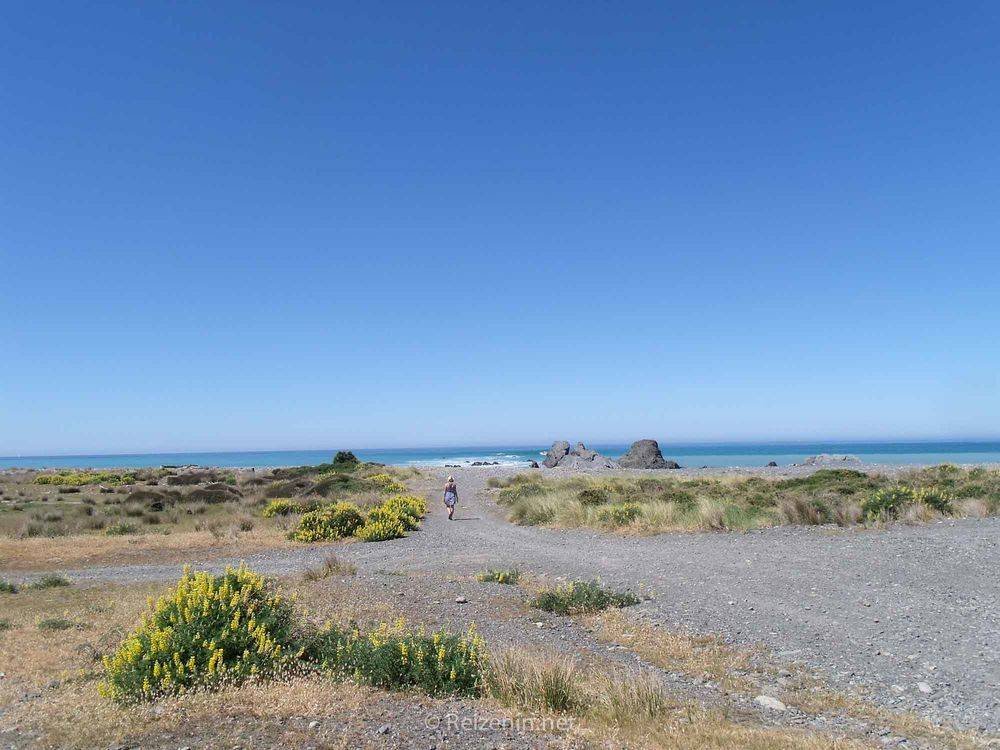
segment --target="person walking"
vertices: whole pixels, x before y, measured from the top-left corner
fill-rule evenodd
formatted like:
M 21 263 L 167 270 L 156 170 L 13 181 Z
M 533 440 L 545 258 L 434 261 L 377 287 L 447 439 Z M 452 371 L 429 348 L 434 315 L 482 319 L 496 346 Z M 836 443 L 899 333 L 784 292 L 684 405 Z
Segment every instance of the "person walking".
M 448 519 L 453 520 L 455 509 L 458 499 L 457 485 L 453 476 L 448 476 L 444 489 L 444 503 L 448 510 Z

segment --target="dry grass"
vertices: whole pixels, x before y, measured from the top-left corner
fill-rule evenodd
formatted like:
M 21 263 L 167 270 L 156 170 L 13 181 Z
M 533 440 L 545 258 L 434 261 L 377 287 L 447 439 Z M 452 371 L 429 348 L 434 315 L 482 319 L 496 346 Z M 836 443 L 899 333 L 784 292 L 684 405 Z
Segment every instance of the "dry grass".
M 603 614 L 591 622 L 599 627 L 600 638 L 626 647 L 648 663 L 667 670 L 713 681 L 725 690 L 750 696 L 760 693 L 763 685 L 774 683 L 779 668 L 761 651 L 755 652 L 731 647 L 716 638 L 673 633 L 630 618 L 626 613 L 617 611 Z M 888 726 L 897 734 L 931 743 L 934 747 L 969 750 L 991 747 L 991 738 L 935 724 L 912 713 L 890 711 L 866 701 L 861 697 L 836 691 L 800 666 L 792 670 L 792 677 L 783 688 L 774 692 L 785 704 L 812 715 L 838 714 L 879 726 Z
M 927 490 L 955 500 L 952 515 L 974 517 L 1000 514 L 1000 471 L 981 468 L 961 469 L 951 465 L 904 472 L 895 477 L 845 470 L 820 470 L 808 475 L 788 478 L 745 476 L 677 477 L 669 474 L 655 475 L 572 476 L 567 478 L 546 478 L 535 473 L 490 480 L 498 502 L 508 507 L 508 519 L 519 524 L 567 528 L 588 527 L 629 534 L 646 534 L 685 530 L 745 530 L 782 524 L 854 526 L 865 521 L 863 509 L 876 491 L 900 486 L 913 490 Z M 915 501 L 899 518 L 900 522 L 920 523 L 942 517 L 946 509 Z
M 153 533 L 125 536 L 84 535 L 64 537 L 20 539 L 0 538 L 0 557 L 7 572 L 78 568 L 100 565 L 122 565 L 164 563 L 181 563 L 194 558 L 205 561 L 223 557 L 234 557 L 260 550 L 294 546 L 277 527 L 243 532 L 214 533 L 208 530 L 160 534 Z

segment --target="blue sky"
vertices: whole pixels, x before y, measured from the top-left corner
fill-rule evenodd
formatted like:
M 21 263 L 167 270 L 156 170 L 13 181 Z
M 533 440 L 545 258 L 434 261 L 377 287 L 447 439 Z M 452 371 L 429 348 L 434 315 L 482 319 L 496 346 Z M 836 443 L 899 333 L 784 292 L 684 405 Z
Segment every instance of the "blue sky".
M 47 4 L 11 5 L 0 33 L 0 279 L 0 454 L 472 444 L 540 442 L 567 435 L 599 442 L 650 436 L 665 440 L 1000 437 L 1000 57 L 1000 8 L 994 3 L 359 3 Z

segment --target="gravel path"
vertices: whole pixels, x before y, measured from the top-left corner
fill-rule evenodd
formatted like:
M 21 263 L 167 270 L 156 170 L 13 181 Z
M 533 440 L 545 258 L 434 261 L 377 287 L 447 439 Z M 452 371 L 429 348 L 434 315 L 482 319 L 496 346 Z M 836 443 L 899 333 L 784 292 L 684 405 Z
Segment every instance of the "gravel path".
M 671 534 L 645 538 L 625 538 L 586 531 L 563 531 L 515 526 L 505 522 L 485 491 L 486 478 L 500 470 L 452 469 L 462 493 L 456 522 L 448 522 L 434 492 L 431 514 L 420 531 L 403 540 L 377 544 L 315 545 L 292 551 L 273 551 L 245 558 L 255 569 L 274 574 L 291 574 L 320 561 L 332 551 L 364 568 L 467 576 L 487 565 L 517 565 L 529 573 L 580 578 L 598 577 L 620 586 L 642 587 L 655 597 L 644 607 L 649 617 L 666 625 L 719 634 L 733 644 L 765 644 L 785 661 L 799 661 L 822 671 L 834 686 L 866 690 L 874 701 L 895 708 L 910 708 L 929 718 L 995 733 L 1000 725 L 1000 519 L 941 522 L 923 526 L 900 526 L 884 531 L 789 527 L 747 533 Z M 177 577 L 180 565 L 147 565 L 66 571 L 73 579 L 97 581 L 165 580 Z M 221 568 L 227 561 L 216 561 L 204 567 Z

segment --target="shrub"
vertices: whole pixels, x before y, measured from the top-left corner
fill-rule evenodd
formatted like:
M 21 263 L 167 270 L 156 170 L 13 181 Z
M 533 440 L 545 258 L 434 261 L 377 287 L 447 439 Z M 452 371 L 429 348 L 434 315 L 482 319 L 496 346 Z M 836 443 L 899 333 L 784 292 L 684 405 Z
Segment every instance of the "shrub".
M 105 534 L 111 536 L 128 535 L 137 533 L 138 527 L 133 524 L 125 522 L 120 522 L 109 526 L 105 530 Z
M 397 690 L 415 687 L 431 695 L 451 694 L 476 695 L 480 691 L 484 661 L 484 646 L 473 625 L 464 635 L 449 634 L 443 630 L 428 635 L 423 629 L 415 631 L 407 630 L 403 619 L 390 626 L 384 623 L 374 631 L 363 633 L 357 629 L 345 631 L 329 626 L 318 634 L 312 647 L 321 668 L 332 674 L 385 689 Z
M 1 579 L 0 580 L 0 593 L 4 593 L 13 594 L 17 593 L 19 589 L 17 585 L 11 582 Z
M 389 513 L 397 516 L 406 530 L 413 530 L 419 527 L 421 519 L 426 515 L 427 509 L 426 501 L 423 497 L 402 495 L 397 495 L 383 502 L 379 507 Z
M 914 496 L 916 500 L 926 506 L 943 514 L 952 514 L 954 510 L 953 502 L 954 498 L 951 494 L 945 491 L 931 488 L 920 488 L 915 491 Z
M 152 599 L 139 627 L 122 643 L 113 655 L 104 659 L 105 676 L 99 687 L 101 694 L 121 703 L 147 700 L 160 695 L 180 693 L 197 686 L 240 682 L 251 676 L 272 674 L 302 653 L 295 649 L 292 607 L 276 592 L 274 582 L 241 566 L 236 569 L 228 568 L 223 576 L 214 577 L 205 572 L 192 573 L 187 569 L 174 589 L 154 603 Z
M 601 509 L 598 513 L 598 517 L 600 521 L 614 526 L 623 526 L 629 524 L 641 515 L 642 507 L 637 503 L 629 502 L 612 505 Z
M 480 582 L 491 582 L 508 585 L 515 585 L 519 582 L 521 573 L 517 568 L 507 569 L 494 569 L 490 568 L 476 574 L 476 579 Z
M 265 507 L 262 512 L 262 517 L 267 518 L 290 515 L 300 511 L 300 507 L 295 503 L 289 499 L 279 498 L 270 501 Z
M 904 486 L 896 486 L 877 490 L 861 505 L 866 521 L 882 521 L 894 519 L 898 517 L 902 509 L 911 504 L 915 501 L 915 493 L 911 488 Z
M 375 508 L 369 515 L 369 520 L 354 533 L 361 541 L 370 542 L 384 541 L 404 537 L 406 530 L 398 516 L 382 512 L 380 508 Z
M 640 599 L 631 592 L 617 592 L 602 585 L 597 581 L 575 581 L 554 588 L 545 590 L 537 594 L 531 602 L 532 607 L 562 615 L 585 614 L 596 612 L 612 607 L 621 608 L 638 604 Z
M 580 503 L 585 506 L 592 506 L 606 504 L 609 500 L 608 493 L 602 489 L 598 488 L 586 488 L 577 493 L 577 498 Z
M 14 627 L 12 622 L 6 619 L 0 618 L 0 632 L 12 629 Z
M 46 574 L 41 577 L 29 585 L 29 588 L 39 590 L 62 587 L 67 587 L 71 585 L 71 581 L 64 576 L 57 574 Z
M 377 491 L 389 493 L 399 493 L 405 491 L 406 487 L 389 474 L 385 473 L 379 473 L 367 477 L 367 482 L 374 486 Z
M 43 630 L 61 631 L 79 627 L 74 621 L 61 617 L 50 617 L 39 620 L 37 624 L 38 629 Z
M 118 486 L 126 484 L 132 484 L 136 482 L 136 475 L 132 473 L 124 473 L 89 471 L 68 471 L 37 475 L 33 480 L 35 484 L 48 485 L 77 486 L 95 484 L 102 484 Z
M 335 540 L 353 535 L 364 522 L 360 509 L 355 504 L 347 502 L 339 502 L 307 513 L 302 516 L 296 529 L 291 536 L 293 540 L 304 542 L 311 542 Z
M 355 465 L 359 463 L 358 460 L 352 451 L 338 451 L 335 455 L 333 462 L 336 465 Z

